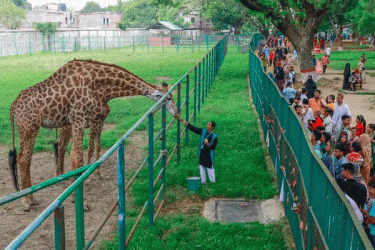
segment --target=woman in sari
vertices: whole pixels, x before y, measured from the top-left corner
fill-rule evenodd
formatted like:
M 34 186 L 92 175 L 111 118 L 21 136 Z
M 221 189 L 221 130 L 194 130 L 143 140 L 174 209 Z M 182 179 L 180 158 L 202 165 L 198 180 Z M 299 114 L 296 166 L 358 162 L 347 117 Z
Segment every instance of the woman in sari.
M 372 157 L 371 144 L 370 137 L 366 134 L 362 134 L 359 139 L 362 147 L 362 155 L 364 160 L 362 170 L 361 168 L 361 173 L 365 180 L 365 181 L 367 185 L 370 179 L 370 170 L 372 163 Z

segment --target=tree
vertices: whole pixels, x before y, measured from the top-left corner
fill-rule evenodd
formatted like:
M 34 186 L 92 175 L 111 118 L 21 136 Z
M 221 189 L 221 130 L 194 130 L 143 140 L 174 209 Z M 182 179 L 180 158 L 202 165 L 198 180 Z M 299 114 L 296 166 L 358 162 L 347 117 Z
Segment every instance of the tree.
M 275 27 L 288 37 L 290 41 L 298 53 L 301 60 L 301 72 L 305 72 L 314 71 L 314 67 L 312 63 L 312 57 L 311 53 L 313 49 L 313 39 L 322 21 L 327 14 L 330 8 L 335 6 L 337 1 L 333 0 L 318 0 L 314 1 L 304 0 L 277 0 L 273 1 L 265 0 L 240 0 L 244 6 L 252 10 L 263 14 L 272 21 Z M 340 0 L 343 5 L 347 4 L 347 2 Z
M 13 2 L 6 0 L 0 0 L 0 23 L 9 29 L 17 29 L 21 26 L 22 22 L 22 20 L 26 19 L 26 11 L 23 9 L 16 6 Z
M 356 31 L 359 35 L 366 36 L 371 36 L 373 37 L 372 42 L 372 50 L 375 50 L 375 24 L 374 26 L 375 20 L 375 0 L 362 0 L 358 2 L 357 8 L 353 9 L 351 12 L 347 13 L 347 18 L 351 20 L 351 26 L 354 31 Z
M 12 0 L 12 1 L 16 6 L 21 8 L 30 10 L 32 9 L 32 5 L 26 0 Z
M 127 2 L 124 6 L 123 11 L 123 15 L 122 20 L 119 24 L 120 29 L 125 29 L 130 27 L 133 28 L 144 28 L 148 27 L 153 24 L 157 21 L 157 15 L 159 8 L 150 0 L 132 0 Z
M 42 34 L 42 38 L 44 42 L 47 37 L 47 43 L 43 42 L 44 48 L 42 49 L 47 50 L 52 50 L 52 34 L 53 36 L 56 32 L 60 24 L 61 23 L 48 22 L 44 23 L 40 23 L 34 22 L 33 25 L 36 31 L 38 31 Z
M 86 13 L 101 12 L 102 10 L 101 6 L 97 3 L 93 1 L 89 1 L 89 3 L 88 1 L 80 12 L 81 13 Z

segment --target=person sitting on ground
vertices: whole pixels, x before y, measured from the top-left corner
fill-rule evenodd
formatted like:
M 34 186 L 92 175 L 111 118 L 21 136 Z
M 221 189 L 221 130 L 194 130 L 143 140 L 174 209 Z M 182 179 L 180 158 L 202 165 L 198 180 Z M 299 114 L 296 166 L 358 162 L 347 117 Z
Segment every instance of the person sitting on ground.
M 334 165 L 334 158 L 332 154 L 335 143 L 333 140 L 331 140 L 327 142 L 325 148 L 325 153 L 321 159 L 322 161 L 325 165 L 333 177 L 335 176 Z
M 354 142 L 351 147 L 352 151 L 347 155 L 346 154 L 346 158 L 348 162 L 353 164 L 354 165 L 354 169 L 353 178 L 355 179 L 359 182 L 363 184 L 366 184 L 365 180 L 360 171 L 364 160 L 360 153 L 362 150 L 361 144 L 358 142 Z
M 331 117 L 333 112 L 331 111 L 333 110 L 328 107 L 325 107 L 323 110 L 323 125 L 325 129 L 325 132 L 331 133 L 332 131 L 332 119 Z
M 325 149 L 328 141 L 330 141 L 331 137 L 330 133 L 324 132 L 323 131 L 322 136 L 320 140 L 320 144 L 319 144 L 321 151 L 323 155 L 326 153 Z
M 323 122 L 321 118 L 320 119 L 321 112 L 319 111 L 315 111 L 313 115 L 314 116 L 314 120 L 310 120 L 309 123 L 310 126 L 309 127 L 310 130 L 317 130 L 317 128 L 323 126 Z
M 349 140 L 348 139 L 348 133 L 345 131 L 341 131 L 337 142 L 342 144 L 344 147 L 344 155 L 346 155 L 351 152 L 351 145 Z
M 294 96 L 296 93 L 297 92 L 296 89 L 293 88 L 293 83 L 289 81 L 290 82 L 287 82 L 286 88 L 282 90 L 282 93 L 284 96 L 290 103 L 291 105 L 294 101 Z
M 334 163 L 334 175 L 335 179 L 342 178 L 342 168 L 344 164 L 348 163 L 345 157 L 344 158 L 345 147 L 341 143 L 337 143 L 333 154 L 336 159 L 336 160 Z
M 350 138 L 349 142 L 352 144 L 355 142 L 359 142 L 359 137 L 355 134 L 357 134 L 357 129 L 356 127 L 352 127 L 350 131 Z
M 349 195 L 347 193 L 349 190 L 349 185 L 344 181 L 338 181 L 338 184 L 342 191 L 344 192 L 345 196 L 351 205 L 354 211 L 356 216 L 362 225 L 364 220 L 362 212 L 356 201 Z M 343 172 L 343 175 L 346 174 L 344 170 Z
M 362 89 L 362 81 L 361 76 L 358 70 L 356 69 L 351 78 L 351 89 L 352 91 L 356 91 L 356 84 L 359 84 L 360 85 L 360 89 Z
M 347 138 L 349 142 L 350 140 L 350 125 L 351 117 L 347 115 L 343 115 L 341 118 L 341 124 L 340 128 L 336 131 L 336 135 L 335 138 L 339 138 L 338 137 L 342 131 L 345 131 L 347 134 Z
M 366 124 L 366 120 L 365 119 L 362 115 L 358 115 L 356 118 L 356 127 L 357 131 L 356 135 L 359 137 L 360 135 L 365 133 Z
M 318 131 L 317 130 L 313 130 L 311 134 L 311 142 L 315 151 L 321 160 L 322 157 L 322 153 L 320 149 L 319 143 L 318 142 L 321 138 L 322 134 Z
M 314 92 L 314 98 L 312 98 L 309 100 L 309 104 L 310 106 L 313 110 L 315 112 L 317 111 L 322 112 L 323 109 L 326 105 L 325 101 L 321 97 L 321 91 L 317 89 Z
M 307 80 L 304 85 L 307 92 L 307 98 L 309 99 L 314 97 L 314 93 L 316 89 L 316 84 L 313 80 L 312 76 L 310 75 L 309 75 Z
M 335 96 L 333 95 L 328 95 L 326 99 L 327 107 L 331 108 L 332 110 L 333 111 L 334 111 L 334 106 Z M 333 114 L 333 112 L 331 113 Z

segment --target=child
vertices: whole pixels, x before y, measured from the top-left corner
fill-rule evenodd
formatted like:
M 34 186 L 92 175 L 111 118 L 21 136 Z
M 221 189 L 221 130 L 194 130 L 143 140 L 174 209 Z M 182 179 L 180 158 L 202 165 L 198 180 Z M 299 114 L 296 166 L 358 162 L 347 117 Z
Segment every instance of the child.
M 364 160 L 360 153 L 362 150 L 362 148 L 360 142 L 354 142 L 352 145 L 352 152 L 349 153 L 346 157 L 346 158 L 348 162 L 353 164 L 355 168 L 354 175 L 353 173 L 353 178 L 355 179 L 360 183 L 365 184 L 365 181 L 363 177 L 360 172 L 361 166 L 362 165 Z
M 328 95 L 326 99 L 327 107 L 328 107 L 332 109 L 333 112 L 334 110 L 334 106 L 335 96 L 333 95 L 329 95 L 329 97 Z
M 308 99 L 307 95 L 307 91 L 306 88 L 302 88 L 301 100 L 303 101 L 304 99 Z
M 302 105 L 301 101 L 301 97 L 300 96 L 296 94 L 294 98 L 294 101 L 292 105 L 292 108 L 295 108 L 295 106 L 300 105 Z
M 334 146 L 334 142 L 335 141 L 331 140 L 329 141 L 328 141 L 325 147 L 325 153 L 323 157 L 322 156 L 322 161 L 325 165 L 333 177 L 335 176 L 334 167 L 334 159 L 335 159 L 332 155 Z
M 322 155 L 320 147 L 318 143 L 319 140 L 321 139 L 322 135 L 319 131 L 315 130 L 313 132 L 312 130 L 311 138 L 311 142 L 315 151 L 319 157 L 320 158 L 322 158 Z
M 330 133 L 324 132 L 323 131 L 322 136 L 320 140 L 320 144 L 319 145 L 322 152 L 324 154 L 326 153 L 325 149 L 328 141 L 330 141 L 331 137 Z
M 352 127 L 350 131 L 350 140 L 349 140 L 352 145 L 354 142 L 359 142 L 359 137 L 355 134 L 357 134 L 357 129 L 356 127 Z
M 332 119 L 331 117 L 333 113 L 333 110 L 331 108 L 327 107 L 326 106 L 323 110 L 323 125 L 325 128 L 325 132 L 331 133 L 332 131 Z
M 356 118 L 356 124 L 357 122 L 356 127 L 357 131 L 356 136 L 358 136 L 359 138 L 360 135 L 365 133 L 366 123 L 366 122 L 363 116 L 362 115 L 358 115 Z
M 316 130 L 318 127 L 323 126 L 323 122 L 321 118 L 320 119 L 321 112 L 319 111 L 315 111 L 313 115 L 314 117 L 314 121 L 310 120 L 309 123 L 310 126 L 309 127 L 310 130 Z
M 338 130 L 336 131 L 335 138 L 338 138 L 341 132 L 343 131 L 347 132 L 348 138 L 346 139 L 350 140 L 350 135 L 349 137 L 350 131 L 350 116 L 346 115 L 343 115 L 341 118 L 342 124 Z

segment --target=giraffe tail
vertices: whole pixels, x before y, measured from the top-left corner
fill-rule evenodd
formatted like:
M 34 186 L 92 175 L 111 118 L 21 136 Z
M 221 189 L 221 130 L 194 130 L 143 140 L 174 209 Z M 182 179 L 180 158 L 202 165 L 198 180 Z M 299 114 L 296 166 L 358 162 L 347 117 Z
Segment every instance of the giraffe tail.
M 15 137 L 14 118 L 14 113 L 12 109 L 11 108 L 10 118 L 12 130 L 12 138 L 13 140 L 12 149 L 9 153 L 9 165 L 10 171 L 14 186 L 17 191 L 20 191 L 19 186 L 18 180 L 17 161 L 17 152 L 15 148 Z

